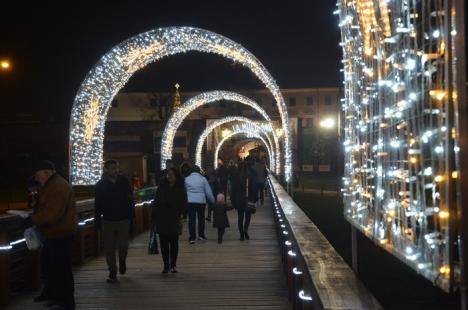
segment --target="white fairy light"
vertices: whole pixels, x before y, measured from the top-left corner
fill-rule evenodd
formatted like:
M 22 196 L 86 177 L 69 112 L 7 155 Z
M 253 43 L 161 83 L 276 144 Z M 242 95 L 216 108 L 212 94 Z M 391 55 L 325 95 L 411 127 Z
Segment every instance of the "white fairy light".
M 456 243 L 448 233 L 452 229 L 446 217 L 460 208 L 456 194 L 459 184 L 459 142 L 457 81 L 457 49 L 447 42 L 454 42 L 453 33 L 446 29 L 446 25 L 456 25 L 454 18 L 461 14 L 440 14 L 451 11 L 444 2 L 434 5 L 428 0 L 354 0 L 337 0 L 343 51 L 344 93 L 343 104 L 345 166 L 343 194 L 345 217 L 379 245 L 404 260 L 408 265 L 417 270 L 425 269 L 421 274 L 445 290 L 451 290 L 448 269 L 456 270 L 449 259 L 450 246 L 438 246 Z M 416 231 L 423 231 L 432 237 L 424 241 Z M 446 52 L 450 47 L 453 57 L 449 58 Z M 460 274 L 455 271 L 455 284 Z M 444 272 L 440 275 L 439 270 L 443 267 Z M 452 77 L 445 75 L 453 71 Z M 421 28 L 421 21 L 427 21 Z
M 135 72 L 154 62 L 171 55 L 194 51 L 216 54 L 236 62 L 248 68 L 265 86 L 271 93 L 276 103 L 284 132 L 284 172 L 287 182 L 291 179 L 292 168 L 291 164 L 292 156 L 291 151 L 290 132 L 287 109 L 284 99 L 276 82 L 260 61 L 247 50 L 235 42 L 223 36 L 206 30 L 189 27 L 169 27 L 154 30 L 140 34 L 129 39 L 116 46 L 101 58 L 88 74 L 82 83 L 75 98 L 71 114 L 70 127 L 70 178 L 73 185 L 90 185 L 98 181 L 102 172 L 104 130 L 107 113 L 113 99 L 118 92 L 127 82 Z
M 279 151 L 279 147 L 273 143 L 268 133 L 270 133 L 261 125 L 263 123 L 255 122 L 248 118 L 239 116 L 229 116 L 214 121 L 204 130 L 198 139 L 195 154 L 195 164 L 201 167 L 202 159 L 202 153 L 203 145 L 207 138 L 210 133 L 217 128 L 225 124 L 233 122 L 239 122 L 243 124 L 251 124 L 250 128 L 237 128 L 235 125 L 233 128 L 234 132 L 238 131 L 259 133 L 263 133 L 268 140 L 267 146 L 272 150 L 272 159 L 276 158 L 273 150 L 277 147 L 275 151 Z M 274 171 L 275 164 L 274 160 L 270 162 L 270 169 Z
M 231 138 L 236 135 L 244 134 L 245 135 L 249 138 L 255 138 L 260 140 L 265 146 L 267 150 L 268 156 L 269 154 L 270 163 L 272 162 L 274 157 L 272 151 L 269 146 L 267 142 L 261 135 L 261 131 L 256 132 L 248 131 L 241 130 L 237 131 L 233 129 L 230 134 L 226 135 L 218 144 L 215 150 L 214 156 L 214 160 L 213 164 L 214 168 L 217 168 L 218 160 L 218 155 L 220 150 L 226 141 L 227 141 Z M 278 217 L 280 217 L 279 213 L 278 212 Z
M 273 136 L 275 152 L 275 161 L 273 162 L 276 173 L 280 173 L 280 154 L 281 156 L 279 138 L 276 131 L 272 129 L 272 122 L 265 110 L 254 101 L 240 94 L 226 91 L 212 91 L 208 92 L 204 92 L 189 99 L 180 106 L 170 117 L 167 122 L 162 135 L 161 144 L 161 168 L 165 169 L 166 160 L 172 158 L 173 141 L 178 128 L 191 112 L 204 105 L 214 103 L 221 100 L 225 100 L 237 102 L 251 107 L 257 111 L 267 122 L 267 126 L 263 125 L 266 128 L 270 128 L 269 131 Z M 200 154 L 201 158 L 201 152 L 204 141 L 199 139 L 197 143 L 196 155 Z M 212 125 L 205 129 L 204 134 L 208 135 L 212 129 L 209 129 Z M 197 165 L 201 165 L 201 160 L 197 157 L 196 161 Z

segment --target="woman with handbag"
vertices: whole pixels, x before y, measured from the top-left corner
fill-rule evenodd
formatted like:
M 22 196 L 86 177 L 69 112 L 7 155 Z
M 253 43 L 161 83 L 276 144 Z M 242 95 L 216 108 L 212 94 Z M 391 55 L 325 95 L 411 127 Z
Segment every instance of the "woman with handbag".
M 167 274 L 170 270 L 172 274 L 177 272 L 176 266 L 178 253 L 178 242 L 179 236 L 182 232 L 182 215 L 187 203 L 187 197 L 184 185 L 184 181 L 176 168 L 169 168 L 167 172 L 166 177 L 161 180 L 156 192 L 155 199 L 155 207 L 152 214 L 152 223 L 155 224 L 157 232 L 159 235 L 161 252 L 164 264 L 164 268 L 162 273 Z

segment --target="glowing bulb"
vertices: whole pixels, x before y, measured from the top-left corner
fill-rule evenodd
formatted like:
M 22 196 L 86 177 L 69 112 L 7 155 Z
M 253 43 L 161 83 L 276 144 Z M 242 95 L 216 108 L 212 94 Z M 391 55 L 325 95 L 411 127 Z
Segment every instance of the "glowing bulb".
M 438 30 L 434 30 L 432 34 L 433 37 L 435 38 L 439 38 L 440 36 L 440 31 Z
M 10 68 L 11 66 L 10 62 L 6 60 L 4 60 L 0 62 L 0 65 L 2 69 L 6 70 Z
M 438 214 L 439 218 L 442 219 L 447 219 L 449 216 L 449 212 L 447 211 L 440 211 Z
M 320 122 L 320 126 L 324 128 L 329 129 L 333 128 L 335 125 L 335 121 L 331 118 L 327 118 L 325 119 Z
M 435 182 L 439 183 L 443 181 L 444 180 L 444 176 L 440 175 L 437 175 L 434 179 Z

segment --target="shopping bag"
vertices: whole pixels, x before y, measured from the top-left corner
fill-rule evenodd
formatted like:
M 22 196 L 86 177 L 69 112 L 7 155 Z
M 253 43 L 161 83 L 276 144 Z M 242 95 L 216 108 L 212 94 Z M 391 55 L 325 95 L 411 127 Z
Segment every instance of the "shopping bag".
M 155 229 L 153 227 L 150 231 L 150 234 L 148 248 L 148 254 L 150 255 L 154 255 L 159 254 L 157 238 L 157 233 Z
M 38 249 L 42 246 L 43 242 L 42 241 L 42 237 L 41 233 L 37 227 L 33 226 L 34 227 L 27 228 L 24 232 L 24 238 L 27 246 L 30 251 L 33 251 Z

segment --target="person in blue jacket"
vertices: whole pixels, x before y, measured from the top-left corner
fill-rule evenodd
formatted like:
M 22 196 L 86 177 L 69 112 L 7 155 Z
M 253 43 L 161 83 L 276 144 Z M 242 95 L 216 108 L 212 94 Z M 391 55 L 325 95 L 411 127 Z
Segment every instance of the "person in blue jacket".
M 194 166 L 191 173 L 185 178 L 185 188 L 187 193 L 188 209 L 188 215 L 189 219 L 188 223 L 189 229 L 189 240 L 190 244 L 194 244 L 196 239 L 196 222 L 198 218 L 198 234 L 199 240 L 207 240 L 205 233 L 205 210 L 207 202 L 214 203 L 215 201 L 211 188 L 206 178 L 200 173 L 200 169 L 198 166 Z

